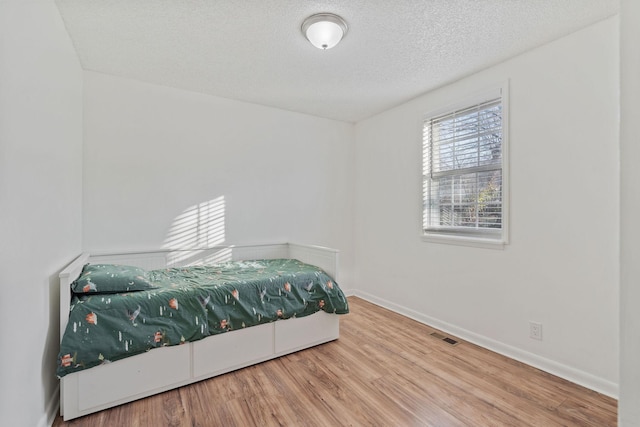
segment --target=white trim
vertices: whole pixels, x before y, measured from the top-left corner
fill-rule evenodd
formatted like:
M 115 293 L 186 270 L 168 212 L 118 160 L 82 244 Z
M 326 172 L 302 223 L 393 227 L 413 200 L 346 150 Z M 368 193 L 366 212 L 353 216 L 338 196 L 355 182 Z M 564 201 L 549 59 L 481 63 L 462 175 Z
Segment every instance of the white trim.
M 484 102 L 493 98 L 499 98 L 504 96 L 503 88 L 508 87 L 508 79 L 507 81 L 494 85 L 482 90 L 480 90 L 466 96 L 459 101 L 453 102 L 441 107 L 432 109 L 423 114 L 422 118 L 422 122 L 432 118 L 446 114 L 454 111 L 459 110 L 474 104 L 479 104 Z
M 502 239 L 481 238 L 459 235 L 437 234 L 426 233 L 421 236 L 422 241 L 427 242 L 456 245 L 485 248 L 490 249 L 504 249 L 505 243 Z
M 502 83 L 501 89 L 502 97 L 502 131 L 503 135 L 502 148 L 502 241 L 505 245 L 509 243 L 510 207 L 510 184 L 511 180 L 510 175 L 510 125 L 510 108 L 509 79 Z
M 37 425 L 39 427 L 51 427 L 55 421 L 58 414 L 59 406 L 59 396 L 60 388 L 58 383 L 55 389 L 53 394 L 51 395 L 47 404 L 45 413 L 41 417 Z
M 348 289 L 346 290 L 341 287 L 342 290 L 346 297 L 357 296 L 356 294 L 356 290 L 350 289 Z
M 435 328 L 464 340 L 554 375 L 613 398 L 617 400 L 619 393 L 619 388 L 618 384 L 592 374 L 509 345 L 475 333 L 395 303 L 360 290 L 351 290 L 353 295 L 429 326 Z

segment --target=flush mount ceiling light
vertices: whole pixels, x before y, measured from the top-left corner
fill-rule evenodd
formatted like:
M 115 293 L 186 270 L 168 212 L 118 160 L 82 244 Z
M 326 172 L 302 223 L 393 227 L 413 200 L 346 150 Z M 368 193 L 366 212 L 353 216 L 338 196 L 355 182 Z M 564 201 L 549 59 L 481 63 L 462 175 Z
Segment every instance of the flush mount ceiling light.
M 337 45 L 346 34 L 347 30 L 347 24 L 342 18 L 334 14 L 328 13 L 319 13 L 309 17 L 302 23 L 302 31 L 306 38 L 316 47 L 324 50 L 329 49 Z

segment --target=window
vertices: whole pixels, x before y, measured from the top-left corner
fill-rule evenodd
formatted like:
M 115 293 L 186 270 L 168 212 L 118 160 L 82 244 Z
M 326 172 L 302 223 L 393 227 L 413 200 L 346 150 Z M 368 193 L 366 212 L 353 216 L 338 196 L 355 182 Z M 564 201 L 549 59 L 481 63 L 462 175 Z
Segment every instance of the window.
M 507 112 L 505 98 L 506 88 L 501 88 L 427 117 L 423 124 L 423 234 L 428 240 L 490 244 L 506 244 L 506 178 L 505 158 L 506 148 L 506 122 Z

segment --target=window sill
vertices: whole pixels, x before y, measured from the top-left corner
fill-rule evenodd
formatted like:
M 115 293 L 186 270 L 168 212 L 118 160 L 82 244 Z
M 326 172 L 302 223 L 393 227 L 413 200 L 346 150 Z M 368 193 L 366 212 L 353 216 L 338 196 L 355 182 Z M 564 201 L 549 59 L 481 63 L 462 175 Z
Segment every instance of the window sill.
M 496 249 L 503 250 L 506 243 L 503 239 L 495 239 L 474 237 L 453 235 L 433 234 L 423 234 L 421 237 L 422 241 L 431 243 L 446 244 L 464 246 L 477 247 L 491 249 Z

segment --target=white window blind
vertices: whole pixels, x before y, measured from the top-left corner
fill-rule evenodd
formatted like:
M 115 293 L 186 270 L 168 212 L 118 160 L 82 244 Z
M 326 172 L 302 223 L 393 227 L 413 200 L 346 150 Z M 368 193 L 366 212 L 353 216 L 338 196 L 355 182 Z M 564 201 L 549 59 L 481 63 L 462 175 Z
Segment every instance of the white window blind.
M 503 146 L 502 99 L 495 98 L 425 120 L 423 128 L 423 230 L 425 234 L 436 233 L 484 237 L 500 239 L 503 226 L 503 196 L 502 192 Z

